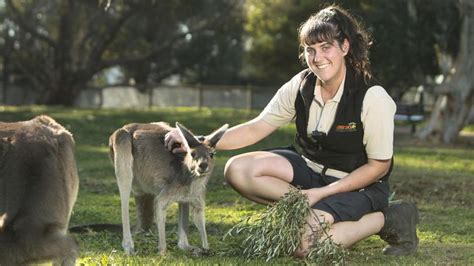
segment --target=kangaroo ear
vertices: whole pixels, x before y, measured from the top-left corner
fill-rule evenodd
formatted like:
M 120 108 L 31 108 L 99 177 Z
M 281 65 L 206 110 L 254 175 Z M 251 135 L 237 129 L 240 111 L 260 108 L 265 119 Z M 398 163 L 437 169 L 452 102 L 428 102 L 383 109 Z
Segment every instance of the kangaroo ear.
M 179 132 L 183 140 L 183 144 L 186 146 L 187 150 L 188 150 L 197 146 L 201 145 L 197 139 L 195 137 L 193 133 L 192 133 L 182 125 L 178 122 L 176 122 L 176 126 L 179 130 Z
M 226 124 L 224 125 L 212 133 L 208 136 L 206 138 L 207 141 L 209 146 L 211 147 L 215 147 L 218 142 L 224 134 L 228 128 L 228 124 Z

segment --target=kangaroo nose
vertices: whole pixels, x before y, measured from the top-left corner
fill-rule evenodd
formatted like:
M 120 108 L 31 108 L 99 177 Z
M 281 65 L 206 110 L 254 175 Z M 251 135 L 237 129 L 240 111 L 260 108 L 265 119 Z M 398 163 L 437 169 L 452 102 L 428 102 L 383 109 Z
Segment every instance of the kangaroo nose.
M 203 162 L 199 164 L 199 168 L 202 170 L 207 170 L 208 166 L 208 163 L 204 162 Z

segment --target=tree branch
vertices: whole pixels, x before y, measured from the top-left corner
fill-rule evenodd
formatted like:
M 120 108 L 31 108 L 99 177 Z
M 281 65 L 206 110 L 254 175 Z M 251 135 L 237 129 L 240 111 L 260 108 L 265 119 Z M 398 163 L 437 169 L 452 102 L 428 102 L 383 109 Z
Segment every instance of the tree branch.
M 455 70 L 455 72 L 449 75 L 447 70 L 443 73 L 448 80 L 434 87 L 434 93 L 439 94 L 444 94 L 449 95 L 471 89 L 472 72 L 474 69 L 474 64 L 471 59 L 474 53 L 471 47 L 474 42 L 474 4 L 469 5 L 470 2 L 461 2 L 465 4 L 459 6 L 460 10 L 463 14 L 462 19 L 462 23 L 460 32 L 459 51 L 456 59 L 454 65 L 449 67 Z M 442 63 L 442 57 L 438 56 L 438 61 Z M 441 54 L 443 53 L 437 50 L 437 54 Z
M 20 12 L 14 5 L 11 0 L 5 0 L 5 2 L 7 9 L 11 11 L 12 16 L 11 17 L 13 21 L 17 23 L 20 28 L 26 31 L 31 34 L 38 39 L 46 43 L 50 46 L 54 48 L 56 48 L 56 44 L 54 40 L 48 36 L 37 31 L 35 26 L 32 25 L 27 22 Z
M 88 62 L 97 62 L 101 60 L 103 54 L 109 45 L 116 37 L 122 27 L 126 22 L 128 20 L 132 17 L 134 10 L 130 7 L 116 22 L 116 23 L 109 27 L 110 30 L 106 33 L 99 36 L 101 37 L 96 37 L 96 43 L 93 50 L 90 54 Z
M 228 15 L 230 11 L 234 10 L 237 5 L 242 4 L 238 1 L 236 1 L 231 3 L 228 8 L 208 18 L 208 20 L 203 21 L 201 20 L 194 23 L 190 23 L 190 28 L 188 32 L 182 33 L 177 34 L 170 38 L 160 45 L 145 54 L 133 56 L 133 55 L 126 56 L 110 60 L 103 61 L 100 63 L 94 64 L 97 66 L 96 70 L 98 71 L 106 68 L 118 65 L 141 62 L 145 61 L 151 58 L 155 57 L 173 45 L 176 41 L 181 40 L 188 34 L 195 34 L 203 31 L 207 29 L 207 26 L 212 25 L 219 22 L 221 18 Z M 94 58 L 100 58 L 98 55 Z
M 145 54 L 133 56 L 127 56 L 111 60 L 105 61 L 98 65 L 97 70 L 99 70 L 118 65 L 126 64 L 131 63 L 141 62 L 156 56 L 168 48 L 177 41 L 184 38 L 189 32 L 187 33 L 176 34 L 173 38 L 169 39 L 161 45 L 158 46 Z

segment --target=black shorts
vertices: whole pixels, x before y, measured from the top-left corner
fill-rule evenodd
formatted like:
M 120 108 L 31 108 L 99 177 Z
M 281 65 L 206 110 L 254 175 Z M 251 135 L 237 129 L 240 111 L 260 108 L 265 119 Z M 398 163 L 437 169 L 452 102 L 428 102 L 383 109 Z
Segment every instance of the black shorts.
M 356 221 L 366 214 L 382 210 L 388 206 L 389 188 L 388 182 L 384 181 L 380 181 L 360 190 L 336 194 L 325 198 L 315 204 L 313 208 L 330 213 L 334 217 L 334 222 L 347 221 Z M 311 168 L 307 166 L 306 162 L 293 148 L 280 148 L 268 150 L 267 151 L 280 155 L 287 159 L 291 164 L 293 168 L 293 179 L 291 183 L 293 186 L 305 189 L 323 187 L 331 183 L 339 180 L 339 178 L 324 175 L 314 172 Z

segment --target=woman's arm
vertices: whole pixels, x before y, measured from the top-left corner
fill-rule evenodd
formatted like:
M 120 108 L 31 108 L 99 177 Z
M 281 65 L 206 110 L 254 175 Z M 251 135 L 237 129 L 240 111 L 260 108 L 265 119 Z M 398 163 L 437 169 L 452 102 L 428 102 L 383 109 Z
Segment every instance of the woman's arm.
M 239 125 L 233 127 L 226 131 L 224 135 L 217 144 L 216 148 L 222 150 L 230 150 L 242 148 L 256 143 L 269 135 L 275 131 L 278 127 L 273 126 L 263 120 L 264 119 L 255 118 L 255 119 Z
M 216 148 L 222 150 L 230 150 L 242 148 L 253 144 L 261 140 L 275 131 L 278 127 L 269 124 L 262 119 L 258 117 L 243 124 L 240 124 L 229 129 L 226 132 L 216 145 Z M 182 145 L 182 140 L 177 128 L 174 129 L 165 136 L 165 145 L 167 148 L 175 153 L 184 152 L 184 148 Z M 174 148 L 178 143 L 180 147 Z
M 386 160 L 382 160 L 368 159 L 368 162 L 355 170 L 340 180 L 330 184 L 330 185 L 320 188 L 310 189 L 306 191 L 309 201 L 310 206 L 322 199 L 329 196 L 344 192 L 348 192 L 364 188 L 377 181 L 385 175 L 389 170 L 391 162 L 391 159 Z
M 259 116 L 251 120 L 228 129 L 218 143 L 216 148 L 222 150 L 229 150 L 241 148 L 251 145 L 261 140 L 272 133 L 278 128 L 290 122 L 295 116 L 294 104 L 301 80 L 301 74 L 303 71 L 294 76 L 291 80 L 284 84 L 277 92 Z M 174 153 L 181 152 L 185 152 L 183 147 L 173 148 L 178 144 L 182 143 L 181 137 L 175 128 L 165 136 L 165 145 L 169 150 L 173 150 Z

